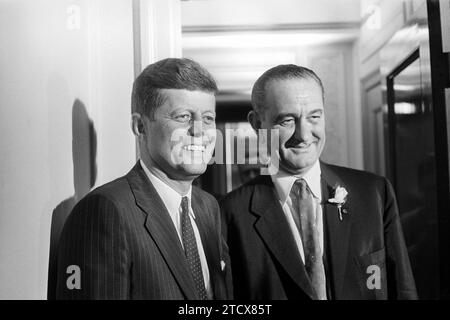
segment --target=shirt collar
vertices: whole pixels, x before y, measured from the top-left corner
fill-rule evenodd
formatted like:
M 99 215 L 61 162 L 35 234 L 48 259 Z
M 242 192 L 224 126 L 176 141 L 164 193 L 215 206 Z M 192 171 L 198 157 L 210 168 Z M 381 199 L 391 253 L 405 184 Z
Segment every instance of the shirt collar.
M 191 207 L 191 203 L 192 185 L 188 191 L 185 195 L 181 195 L 158 177 L 152 173 L 151 169 L 148 168 L 140 158 L 140 163 L 144 171 L 151 182 L 155 188 L 159 196 L 160 196 L 169 212 L 170 213 L 174 213 L 179 211 L 181 203 L 182 197 L 187 196 L 189 201 L 189 207 Z M 195 215 L 193 210 L 189 210 L 191 215 L 195 220 Z
M 297 179 L 302 178 L 307 182 L 308 186 L 311 191 L 313 196 L 321 201 L 322 196 L 321 187 L 321 173 L 320 164 L 318 159 L 313 166 L 305 173 L 301 175 L 293 175 L 284 171 L 280 169 L 278 170 L 277 174 L 271 176 L 272 180 L 274 184 L 280 200 L 284 204 L 285 203 L 293 185 Z

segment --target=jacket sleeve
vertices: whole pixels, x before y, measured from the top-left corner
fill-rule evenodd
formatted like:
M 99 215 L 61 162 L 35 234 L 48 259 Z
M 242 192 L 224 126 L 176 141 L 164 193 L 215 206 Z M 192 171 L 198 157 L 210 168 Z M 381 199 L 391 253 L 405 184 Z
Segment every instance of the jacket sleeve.
M 418 298 L 407 249 L 405 243 L 399 215 L 398 208 L 393 188 L 389 181 L 385 179 L 385 201 L 384 224 L 384 232 L 386 251 L 387 282 L 388 284 L 388 298 L 400 300 L 414 300 Z
M 58 258 L 56 299 L 129 299 L 128 252 L 125 231 L 117 208 L 113 202 L 103 196 L 97 195 L 89 195 L 76 206 L 66 222 L 64 227 L 59 245 Z

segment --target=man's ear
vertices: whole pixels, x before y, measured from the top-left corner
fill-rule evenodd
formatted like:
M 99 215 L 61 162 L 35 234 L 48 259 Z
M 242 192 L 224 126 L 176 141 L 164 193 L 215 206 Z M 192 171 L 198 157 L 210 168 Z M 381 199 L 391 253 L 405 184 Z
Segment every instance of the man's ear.
M 138 138 L 144 135 L 145 134 L 145 130 L 144 126 L 143 117 L 138 113 L 132 113 L 131 124 L 132 130 L 133 132 Z
M 252 110 L 248 113 L 247 118 L 248 122 L 251 124 L 252 128 L 256 131 L 261 128 L 261 120 L 259 116 L 259 114 Z

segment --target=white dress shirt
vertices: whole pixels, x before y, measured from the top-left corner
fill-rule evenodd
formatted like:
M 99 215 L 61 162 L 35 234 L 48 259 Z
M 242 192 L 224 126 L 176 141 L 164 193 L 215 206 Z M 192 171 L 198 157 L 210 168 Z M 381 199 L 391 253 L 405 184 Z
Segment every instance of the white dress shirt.
M 189 200 L 189 215 L 194 232 L 200 260 L 201 264 L 205 287 L 209 298 L 212 299 L 212 291 L 210 283 L 210 278 L 208 266 L 200 235 L 195 220 L 195 214 L 193 211 L 191 204 L 191 198 L 192 186 L 185 195 L 181 195 L 160 179 L 151 172 L 151 167 L 150 169 L 146 167 L 142 160 L 140 160 L 140 164 L 161 198 L 169 213 L 176 230 L 182 246 L 183 248 L 181 225 L 181 201 L 183 196 L 187 196 Z
M 294 220 L 293 215 L 295 212 L 292 205 L 292 201 L 289 195 L 293 185 L 297 179 L 302 178 L 306 181 L 308 186 L 312 193 L 314 202 L 315 214 L 316 223 L 319 231 L 320 247 L 322 255 L 323 257 L 323 226 L 321 201 L 322 197 L 321 186 L 321 173 L 319 160 L 307 172 L 302 175 L 295 175 L 285 172 L 280 169 L 276 175 L 272 175 L 271 177 L 274 184 L 284 213 L 289 225 L 303 262 L 305 261 L 304 252 L 301 236 Z

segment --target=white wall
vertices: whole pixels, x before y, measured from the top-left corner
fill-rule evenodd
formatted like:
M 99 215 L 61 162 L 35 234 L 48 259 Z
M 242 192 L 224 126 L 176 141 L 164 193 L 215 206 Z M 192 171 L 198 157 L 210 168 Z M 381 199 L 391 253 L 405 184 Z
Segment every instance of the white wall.
M 92 93 L 91 97 L 95 110 L 92 114 L 98 125 L 97 134 L 100 141 L 97 160 L 99 170 L 96 185 L 102 184 L 126 173 L 135 162 L 135 155 L 134 138 L 130 126 L 131 103 L 130 105 L 132 83 L 134 79 L 132 4 L 132 0 L 97 0 L 90 2 L 92 14 L 91 22 L 93 31 L 89 35 L 92 47 L 90 68 L 92 72 L 89 87 Z
M 53 210 L 64 201 L 74 196 L 74 186 L 72 150 L 72 120 L 74 106 L 85 110 L 87 115 L 93 122 L 97 135 L 97 162 L 98 174 L 96 186 L 127 172 L 135 161 L 134 141 L 129 126 L 130 95 L 133 78 L 133 55 L 132 6 L 131 1 L 115 0 L 102 0 L 93 2 L 86 0 L 59 0 L 19 1 L 0 1 L 0 171 L 0 299 L 46 299 L 50 228 L 50 223 Z M 79 29 L 74 11 L 67 11 L 70 5 L 78 6 L 80 14 Z

